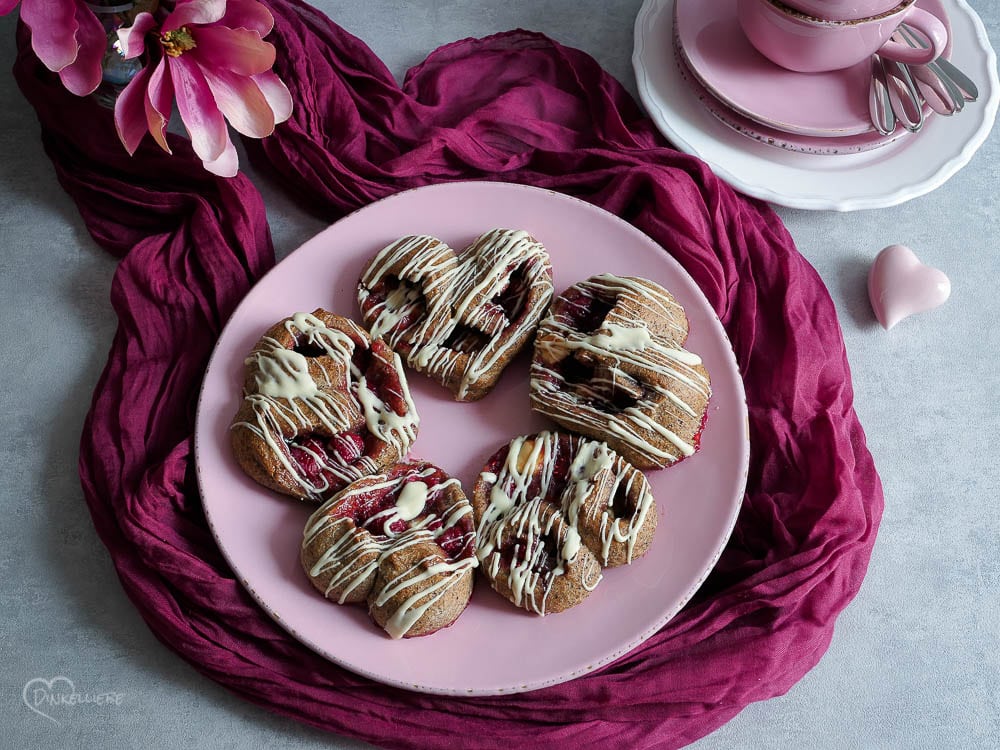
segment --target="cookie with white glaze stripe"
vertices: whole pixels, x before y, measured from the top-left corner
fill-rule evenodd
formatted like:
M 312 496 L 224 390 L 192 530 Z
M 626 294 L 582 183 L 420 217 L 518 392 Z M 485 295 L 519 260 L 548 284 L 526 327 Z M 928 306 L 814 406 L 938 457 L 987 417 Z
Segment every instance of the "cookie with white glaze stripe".
M 660 468 L 677 463 L 698 450 L 711 394 L 710 377 L 698 355 L 683 348 L 688 337 L 688 320 L 682 307 L 665 288 L 647 279 L 602 274 L 573 285 L 554 300 L 536 335 L 531 372 L 531 407 L 569 430 L 602 440 L 638 468 Z
M 304 529 L 300 561 L 313 586 L 326 597 L 339 603 L 366 603 L 372 619 L 393 638 L 407 638 L 427 635 L 453 623 L 466 607 L 473 589 L 474 568 L 478 565 L 472 509 L 457 479 L 450 477 L 438 467 L 418 460 L 394 465 L 387 472 L 357 480 L 321 506 L 311 515 Z
M 517 605 L 541 614 L 559 611 L 582 602 L 601 579 L 601 568 L 628 564 L 645 554 L 651 544 L 658 521 L 656 505 L 645 477 L 604 443 L 568 433 L 544 432 L 514 439 L 491 456 L 473 487 L 472 500 L 478 536 L 481 567 L 496 591 Z
M 541 243 L 522 230 L 496 229 L 485 233 L 459 255 L 440 239 L 425 235 L 404 236 L 379 252 L 362 272 L 357 295 L 364 320 L 374 338 L 384 337 L 409 365 L 449 389 L 458 401 L 476 401 L 489 393 L 512 358 L 530 341 L 552 297 L 552 271 L 547 252 Z
M 369 613 L 374 622 L 394 637 L 401 632 L 405 638 L 429 635 L 453 624 L 469 604 L 474 584 L 474 573 L 471 567 L 456 570 L 439 546 L 431 542 L 390 550 L 380 558 L 376 583 L 368 597 Z
M 320 502 L 356 479 L 379 471 L 404 458 L 416 436 L 419 420 L 409 393 L 401 360 L 383 341 L 373 341 L 363 329 L 348 319 L 319 309 L 311 313 L 296 313 L 269 328 L 247 356 L 243 396 L 231 426 L 231 441 L 237 462 L 252 479 L 271 489 L 309 502 Z
M 578 532 L 567 523 L 556 507 L 539 499 L 519 506 L 495 524 L 486 540 L 486 550 L 481 557 L 481 566 L 493 589 L 516 606 L 539 615 L 555 614 L 576 606 L 585 600 L 601 580 L 601 566 L 587 547 L 580 544 Z

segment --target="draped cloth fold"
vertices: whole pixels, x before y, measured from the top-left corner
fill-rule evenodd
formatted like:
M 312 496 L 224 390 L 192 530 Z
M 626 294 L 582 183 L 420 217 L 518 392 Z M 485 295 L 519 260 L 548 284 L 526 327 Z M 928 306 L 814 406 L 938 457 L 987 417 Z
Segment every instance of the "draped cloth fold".
M 586 55 L 538 34 L 520 31 L 448 44 L 409 71 L 401 87 L 369 49 L 314 9 L 296 0 L 272 0 L 279 72 L 296 103 L 293 117 L 265 141 L 246 143 L 256 167 L 267 171 L 299 201 L 330 219 L 402 189 L 453 179 L 507 180 L 564 191 L 619 214 L 669 249 L 705 292 L 731 338 L 747 390 L 752 450 L 746 495 L 734 534 L 712 575 L 685 609 L 643 645 L 597 673 L 531 693 L 490 698 L 448 698 L 411 693 L 374 683 L 313 655 L 261 611 L 228 569 L 207 527 L 194 478 L 192 443 L 195 406 L 204 369 L 221 327 L 248 287 L 275 262 L 261 197 L 247 177 L 222 180 L 206 173 L 184 139 L 170 137 L 174 156 L 162 155 L 148 139 L 131 159 L 116 141 L 110 114 L 91 100 L 72 97 L 34 58 L 22 32 L 15 75 L 38 115 L 45 148 L 97 244 L 121 258 L 110 297 L 120 323 L 83 430 L 79 463 L 84 495 L 126 592 L 156 636 L 202 673 L 256 704 L 323 729 L 393 748 L 507 747 L 511 746 L 670 748 L 683 746 L 718 727 L 750 703 L 784 693 L 816 663 L 829 644 L 835 619 L 862 585 L 883 505 L 880 483 L 854 410 L 849 368 L 834 307 L 821 281 L 769 207 L 736 194 L 697 159 L 671 149 L 619 84 Z

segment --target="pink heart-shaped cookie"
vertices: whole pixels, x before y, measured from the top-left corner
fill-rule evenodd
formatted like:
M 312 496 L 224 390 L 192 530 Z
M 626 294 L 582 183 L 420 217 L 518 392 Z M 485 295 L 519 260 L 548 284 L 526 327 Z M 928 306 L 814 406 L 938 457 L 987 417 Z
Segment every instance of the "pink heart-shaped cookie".
M 869 271 L 868 288 L 872 308 L 880 324 L 887 330 L 908 316 L 935 308 L 944 303 L 950 296 L 951 286 L 949 278 L 940 270 L 923 264 L 909 247 L 897 244 L 886 247 L 879 253 Z

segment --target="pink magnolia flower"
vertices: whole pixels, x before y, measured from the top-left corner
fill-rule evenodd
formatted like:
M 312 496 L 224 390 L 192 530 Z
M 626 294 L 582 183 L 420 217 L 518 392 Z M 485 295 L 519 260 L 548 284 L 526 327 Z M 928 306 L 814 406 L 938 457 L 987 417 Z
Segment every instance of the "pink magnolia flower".
M 21 0 L 20 18 L 30 28 L 32 47 L 36 55 L 48 69 L 58 73 L 64 86 L 72 93 L 83 96 L 92 92 L 100 85 L 102 74 L 101 65 L 107 42 L 106 35 L 101 23 L 82 0 Z M 10 14 L 18 4 L 18 0 L 0 0 L 0 16 Z
M 162 149 L 170 153 L 165 134 L 175 96 L 180 117 L 191 139 L 192 147 L 209 171 L 228 178 L 237 174 L 238 158 L 227 129 L 226 120 L 242 135 L 258 138 L 271 134 L 276 124 L 289 119 L 293 102 L 287 88 L 271 69 L 275 59 L 275 47 L 262 39 L 273 27 L 273 17 L 264 5 L 253 0 L 180 0 L 160 24 L 150 13 L 139 13 L 131 27 L 118 31 L 124 57 L 130 59 L 148 51 L 151 59 L 120 94 L 115 105 L 115 122 L 119 137 L 131 155 L 148 130 Z

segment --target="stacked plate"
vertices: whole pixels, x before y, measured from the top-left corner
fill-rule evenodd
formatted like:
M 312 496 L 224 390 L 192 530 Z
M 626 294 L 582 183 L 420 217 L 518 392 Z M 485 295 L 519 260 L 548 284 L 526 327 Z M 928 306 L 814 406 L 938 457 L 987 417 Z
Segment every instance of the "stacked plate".
M 708 110 L 722 122 L 742 134 L 767 144 L 795 151 L 830 155 L 860 152 L 887 145 L 907 133 L 901 126 L 888 136 L 878 134 L 872 123 L 869 112 L 870 62 L 866 61 L 847 69 L 821 73 L 800 73 L 784 69 L 767 59 L 751 45 L 737 21 L 737 0 L 675 0 L 674 49 L 677 64 Z M 938 0 L 920 0 L 920 5 L 936 15 L 947 25 L 947 16 Z
M 1000 95 L 995 56 L 979 18 L 963 0 L 917 0 L 920 7 L 938 17 L 949 28 L 951 41 L 946 53 L 980 85 L 980 100 L 955 117 L 942 117 L 925 108 L 926 124 L 914 134 L 901 127 L 886 137 L 872 125 L 869 109 L 870 61 L 843 70 L 821 73 L 797 73 L 780 67 L 759 53 L 746 37 L 737 18 L 737 0 L 646 0 L 636 22 L 636 45 L 633 59 L 640 96 L 655 123 L 678 148 L 701 157 L 721 176 L 743 192 L 784 205 L 801 208 L 845 210 L 891 206 L 935 189 L 966 163 L 987 136 L 995 118 Z

